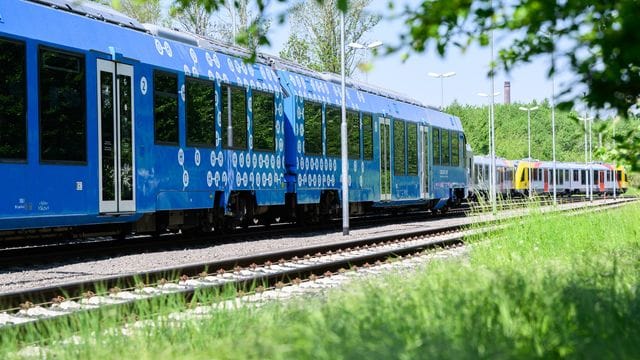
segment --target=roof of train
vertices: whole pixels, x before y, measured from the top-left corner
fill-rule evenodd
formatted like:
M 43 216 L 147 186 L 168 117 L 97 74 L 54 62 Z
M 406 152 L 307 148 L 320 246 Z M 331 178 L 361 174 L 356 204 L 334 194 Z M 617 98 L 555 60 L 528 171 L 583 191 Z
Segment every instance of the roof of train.
M 490 161 L 491 157 L 484 155 L 474 155 L 473 159 L 475 164 L 488 165 L 490 164 Z M 498 157 L 496 157 L 496 166 L 499 167 L 511 167 L 514 165 L 513 161 Z
M 340 88 L 336 75 L 320 73 L 286 64 L 285 61 L 262 54 L 254 64 L 247 64 L 241 59 L 248 54 L 241 48 L 217 43 L 213 40 L 152 25 L 142 24 L 110 8 L 91 3 L 74 0 L 21 0 L 3 3 L 0 9 L 3 21 L 0 25 L 0 31 L 53 44 L 64 44 L 70 47 L 81 48 L 134 60 L 168 69 L 179 69 L 189 76 L 204 76 L 210 79 L 272 92 L 281 92 L 282 88 L 277 74 L 269 64 L 272 59 L 281 66 L 282 78 L 298 97 L 340 105 Z M 461 121 L 456 117 L 425 106 L 416 101 L 383 89 L 349 80 L 346 95 L 347 107 L 351 109 L 379 113 L 389 117 L 421 122 L 447 129 L 462 130 Z M 25 23 L 43 25 L 39 26 L 24 26 Z M 69 36 L 69 28 L 74 30 L 73 36 Z M 88 18 L 96 19 L 88 22 Z

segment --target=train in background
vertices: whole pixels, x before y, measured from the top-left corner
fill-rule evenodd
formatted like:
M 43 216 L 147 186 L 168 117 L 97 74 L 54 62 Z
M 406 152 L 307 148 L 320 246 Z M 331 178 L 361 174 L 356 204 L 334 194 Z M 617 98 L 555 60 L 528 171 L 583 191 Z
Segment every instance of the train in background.
M 164 231 L 221 230 L 259 222 L 266 224 L 277 221 L 317 221 L 341 211 L 340 113 L 341 97 L 336 76 L 315 72 L 284 60 L 260 54 L 255 64 L 244 63 L 245 51 L 191 34 L 140 23 L 106 7 L 75 0 L 10 0 L 0 4 L 0 93 L 0 232 L 8 233 L 155 233 Z M 346 97 L 349 145 L 348 176 L 351 214 L 384 211 L 400 212 L 418 208 L 439 211 L 459 203 L 468 193 L 470 157 L 460 119 L 387 90 L 349 80 Z
M 623 166 L 616 167 L 612 164 L 600 163 L 589 164 L 566 162 L 556 162 L 556 193 L 560 196 L 568 196 L 582 194 L 587 194 L 590 186 L 593 194 L 602 196 L 625 193 L 628 188 L 627 174 Z M 496 191 L 503 197 L 516 197 L 529 196 L 530 188 L 532 193 L 538 195 L 551 194 L 553 190 L 553 162 L 532 160 L 508 160 L 501 158 L 496 158 Z M 471 171 L 471 191 L 475 197 L 487 197 L 489 192 L 490 176 L 490 156 L 474 156 Z M 589 181 L 591 175 L 593 181 Z

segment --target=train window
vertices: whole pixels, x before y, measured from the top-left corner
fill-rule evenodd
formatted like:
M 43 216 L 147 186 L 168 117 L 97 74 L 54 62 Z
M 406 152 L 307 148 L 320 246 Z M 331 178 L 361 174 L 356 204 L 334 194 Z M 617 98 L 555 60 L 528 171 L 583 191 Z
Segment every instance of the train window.
M 348 158 L 359 159 L 360 157 L 360 121 L 358 112 L 351 111 L 347 111 L 346 115 L 348 135 Z
M 187 136 L 186 138 L 188 146 L 198 146 L 211 147 L 215 146 L 215 91 L 213 82 L 187 77 L 185 86 L 186 90 L 186 128 Z
M 441 139 L 442 160 L 441 164 L 445 166 L 451 165 L 450 164 L 450 152 L 449 135 L 449 131 L 447 130 L 442 130 Z
M 466 137 L 463 133 L 462 138 L 462 158 L 465 159 L 467 158 L 467 154 L 466 143 L 467 145 L 466 138 Z
M 364 158 L 366 160 L 373 160 L 373 118 L 372 114 L 363 114 L 362 117 L 363 144 Z
M 561 170 L 556 170 L 556 184 L 561 185 L 564 183 L 564 172 Z
M 408 175 L 418 175 L 418 132 L 417 124 L 413 123 L 409 123 L 407 126 L 407 143 L 408 141 L 407 150 L 407 165 Z
M 621 181 L 622 177 L 621 174 L 622 176 L 622 172 L 618 170 L 617 169 L 616 174 L 617 181 Z
M 578 170 L 573 170 L 573 182 L 578 182 L 579 180 L 579 174 Z
M 155 142 L 159 144 L 167 144 L 178 145 L 179 141 L 178 112 L 178 82 L 176 74 L 154 71 L 154 107 L 155 129 Z
M 440 159 L 440 129 L 436 128 L 433 128 L 432 136 L 433 156 L 433 165 L 439 165 L 441 164 Z
M 586 170 L 581 170 L 581 183 L 582 185 L 586 185 L 587 178 L 586 174 Z
M 451 166 L 452 166 L 456 167 L 460 165 L 459 158 L 459 137 L 457 132 L 452 132 L 451 141 Z
M 398 120 L 393 120 L 394 156 L 394 173 L 397 175 L 403 175 L 406 173 L 405 168 L 405 153 L 406 149 L 405 138 L 405 122 Z
M 570 181 L 570 172 L 569 170 L 565 170 L 565 175 L 564 177 L 566 181 Z
M 247 149 L 247 116 L 246 89 L 242 87 L 227 85 L 222 85 L 222 122 L 221 126 L 222 130 L 222 143 L 224 148 L 243 149 Z M 231 129 L 231 136 L 228 134 Z
M 305 153 L 307 154 L 322 155 L 322 106 L 320 103 L 305 101 L 304 104 L 304 133 Z
M 593 184 L 598 185 L 599 183 L 599 171 L 593 171 Z
M 39 48 L 39 93 L 40 115 L 40 157 L 41 161 L 86 162 L 86 126 L 85 79 L 85 59 L 83 55 L 57 51 L 51 49 Z
M 252 95 L 253 133 L 254 149 L 262 151 L 275 151 L 275 133 L 274 129 L 275 111 L 275 99 L 274 94 L 255 90 L 254 89 Z
M 326 150 L 327 156 L 340 157 L 341 155 L 341 108 L 327 105 L 325 108 L 326 138 Z
M 13 160 L 26 160 L 27 153 L 26 95 L 26 53 L 24 43 L 12 42 L 0 40 L 0 155 L 0 159 Z

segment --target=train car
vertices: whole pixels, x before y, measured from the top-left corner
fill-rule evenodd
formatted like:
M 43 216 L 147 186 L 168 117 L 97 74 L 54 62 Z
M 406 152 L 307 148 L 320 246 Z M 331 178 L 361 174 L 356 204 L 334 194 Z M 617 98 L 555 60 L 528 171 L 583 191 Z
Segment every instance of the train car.
M 263 63 L 248 65 L 230 51 L 223 53 L 207 40 L 143 24 L 95 4 L 61 0 L 5 1 L 1 6 L 0 39 L 4 100 L 2 117 L 11 120 L 3 123 L 0 132 L 0 170 L 4 191 L 0 192 L 0 230 L 114 224 L 134 224 L 133 231 L 151 231 L 175 228 L 201 227 L 210 229 L 213 224 L 228 217 L 243 221 L 254 218 L 246 209 L 258 209 L 284 205 L 285 188 L 282 175 L 284 152 L 283 120 L 281 87 L 273 68 Z M 263 130 L 265 138 L 255 139 L 253 134 Z
M 335 78 L 294 67 L 261 56 L 255 64 L 243 63 L 243 50 L 218 44 L 208 39 L 138 22 L 103 6 L 72 0 L 11 0 L 0 5 L 0 77 L 3 81 L 0 111 L 0 174 L 3 190 L 0 194 L 0 231 L 89 229 L 93 232 L 145 232 L 223 229 L 260 220 L 267 224 L 279 217 L 334 212 L 341 196 L 340 161 L 336 154 L 336 110 L 339 104 Z M 466 188 L 465 168 L 466 146 L 459 119 L 382 90 L 351 83 L 346 96 L 350 122 L 350 198 L 356 210 L 414 205 L 438 210 L 465 196 Z
M 473 164 L 471 173 L 473 178 L 472 191 L 476 197 L 480 197 L 487 198 L 489 193 L 490 185 L 490 178 L 491 158 L 488 156 L 477 155 L 473 157 Z M 510 197 L 514 195 L 514 176 L 516 168 L 514 162 L 506 159 L 496 157 L 496 193 L 504 198 Z
M 588 164 L 576 163 L 556 162 L 556 193 L 561 196 L 569 196 L 575 194 L 587 194 L 590 186 L 594 194 L 613 194 L 614 190 L 618 193 L 623 193 L 627 190 L 626 173 L 623 167 L 618 167 L 614 172 L 614 165 L 599 163 Z M 522 160 L 517 163 L 515 191 L 520 194 L 527 196 L 530 190 L 535 194 L 549 194 L 553 192 L 553 162 L 546 162 Z
M 396 207 L 415 207 L 438 210 L 459 202 L 465 197 L 467 186 L 465 166 L 466 142 L 459 119 L 424 106 L 414 100 L 370 85 L 348 81 L 346 92 L 349 168 L 348 180 L 350 209 L 352 214 L 361 214 L 374 209 L 380 210 Z M 339 210 L 342 196 L 340 131 L 341 115 L 340 81 L 336 75 L 314 73 L 281 59 L 271 60 L 284 70 L 279 71 L 282 84 L 290 96 L 285 99 L 286 137 L 286 158 L 289 193 L 297 205 L 302 217 L 326 216 Z

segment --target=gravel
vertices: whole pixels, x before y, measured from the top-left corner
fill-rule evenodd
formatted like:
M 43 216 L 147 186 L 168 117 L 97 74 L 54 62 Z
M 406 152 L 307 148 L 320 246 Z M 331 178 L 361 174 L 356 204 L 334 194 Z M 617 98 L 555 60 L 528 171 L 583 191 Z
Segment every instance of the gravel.
M 116 276 L 174 267 L 182 265 L 224 260 L 264 253 L 349 241 L 380 235 L 386 235 L 420 229 L 466 224 L 492 218 L 491 214 L 471 217 L 424 221 L 397 225 L 389 225 L 366 229 L 352 229 L 349 236 L 343 236 L 341 231 L 314 235 L 306 234 L 299 236 L 294 235 L 278 239 L 234 243 L 215 245 L 205 248 L 165 251 L 123 256 L 106 259 L 85 261 L 80 259 L 74 259 L 64 263 L 12 268 L 0 271 L 0 294 L 44 286 L 54 286 L 72 282 L 100 279 L 106 277 Z M 527 210 L 511 210 L 499 216 L 513 216 Z M 593 205 L 613 201 L 611 200 L 595 200 Z M 577 204 L 566 204 L 559 207 L 577 207 Z

